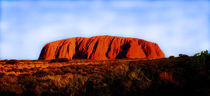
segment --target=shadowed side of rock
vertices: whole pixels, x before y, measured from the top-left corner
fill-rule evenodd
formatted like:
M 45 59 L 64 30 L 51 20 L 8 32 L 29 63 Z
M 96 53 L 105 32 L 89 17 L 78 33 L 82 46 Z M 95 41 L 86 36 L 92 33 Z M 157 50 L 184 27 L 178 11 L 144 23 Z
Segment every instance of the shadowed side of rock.
M 61 40 L 56 41 L 52 42 L 49 43 L 44 46 L 40 54 L 39 59 L 49 60 L 52 59 L 59 58 L 78 59 L 96 59 L 100 60 L 113 59 L 132 58 L 164 58 L 165 56 L 161 49 L 160 48 L 156 43 L 149 42 L 141 39 L 133 38 L 120 37 L 112 36 L 96 36 L 90 38 L 78 37 Z

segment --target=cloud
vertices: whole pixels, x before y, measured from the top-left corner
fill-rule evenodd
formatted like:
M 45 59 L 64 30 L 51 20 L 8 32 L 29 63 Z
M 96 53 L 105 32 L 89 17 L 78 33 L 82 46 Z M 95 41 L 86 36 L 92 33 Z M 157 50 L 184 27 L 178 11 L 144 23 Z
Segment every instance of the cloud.
M 74 2 L 67 1 L 63 2 L 53 1 L 26 2 L 22 1 L 20 2 L 3 2 L 2 11 L 1 33 L 2 37 L 0 42 L 1 48 L 1 57 L 4 59 L 16 58 L 17 59 L 37 59 L 43 45 L 47 43 L 53 41 L 67 38 L 80 36 L 89 37 L 97 35 L 109 35 L 139 38 L 158 43 L 166 54 L 166 56 L 174 55 L 176 56 L 180 53 L 191 55 L 202 50 L 209 49 L 210 51 L 210 45 L 208 25 L 208 4 L 205 2 L 166 2 L 156 1 L 158 2 L 142 1 L 110 1 Z

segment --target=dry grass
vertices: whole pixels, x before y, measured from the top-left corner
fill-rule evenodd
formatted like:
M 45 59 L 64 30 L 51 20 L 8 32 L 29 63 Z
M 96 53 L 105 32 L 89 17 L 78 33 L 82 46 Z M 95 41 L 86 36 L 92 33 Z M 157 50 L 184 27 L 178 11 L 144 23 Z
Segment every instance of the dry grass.
M 207 55 L 204 60 L 200 57 L 178 57 L 158 59 L 147 60 L 137 59 L 130 59 L 108 60 L 74 60 L 62 62 L 41 61 L 37 60 L 0 60 L 0 95 L 13 95 L 24 95 L 32 96 L 33 95 L 42 96 L 49 95 L 47 96 L 61 95 L 82 96 L 80 95 L 90 96 L 94 95 L 99 96 L 126 96 L 130 95 L 135 96 L 139 95 L 148 96 L 154 95 L 169 96 L 191 95 L 195 96 L 197 95 L 202 96 L 209 95 L 210 90 L 208 84 L 210 79 L 209 74 L 209 62 L 210 58 Z

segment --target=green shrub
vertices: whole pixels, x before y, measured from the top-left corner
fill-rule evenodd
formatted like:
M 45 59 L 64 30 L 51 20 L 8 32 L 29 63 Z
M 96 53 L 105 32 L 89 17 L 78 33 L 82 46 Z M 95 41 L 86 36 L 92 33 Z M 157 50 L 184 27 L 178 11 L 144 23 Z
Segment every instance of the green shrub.
M 201 54 L 205 55 L 209 55 L 208 52 L 208 50 L 204 50 L 206 51 L 201 51 Z
M 206 51 L 202 51 L 199 53 L 194 54 L 194 56 L 198 56 L 205 55 L 205 56 L 210 55 L 208 52 L 208 50 L 204 50 Z
M 199 68 L 200 68 L 201 71 L 205 71 L 203 70 L 207 71 L 206 68 L 210 65 L 206 64 L 208 63 L 208 61 L 210 54 L 209 55 L 208 50 L 204 50 L 206 51 L 202 51 L 199 53 L 197 53 L 193 56 L 197 56 L 199 59 L 196 61 L 199 63 L 195 65 L 194 63 L 194 65 Z
M 198 53 L 194 54 L 194 56 L 200 56 L 201 54 L 202 53 Z

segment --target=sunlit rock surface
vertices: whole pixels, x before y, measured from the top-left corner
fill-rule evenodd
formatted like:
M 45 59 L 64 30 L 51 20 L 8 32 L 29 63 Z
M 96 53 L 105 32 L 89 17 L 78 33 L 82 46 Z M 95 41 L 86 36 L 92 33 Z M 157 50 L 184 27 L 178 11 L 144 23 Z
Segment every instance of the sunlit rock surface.
M 88 38 L 82 37 L 77 37 L 51 42 L 45 45 L 42 50 L 40 54 L 39 59 L 49 60 L 52 59 L 59 58 L 78 59 L 96 59 L 100 60 L 113 59 L 132 58 L 164 58 L 165 56 L 163 52 L 158 45 L 158 44 L 140 39 L 134 38 L 121 37 L 113 36 L 97 36 Z

